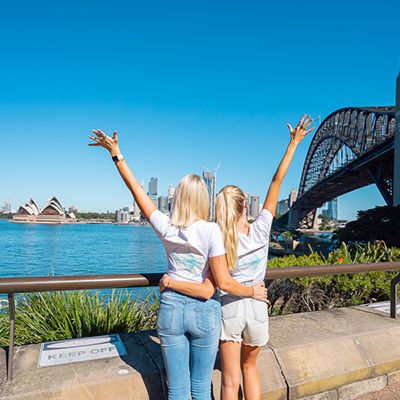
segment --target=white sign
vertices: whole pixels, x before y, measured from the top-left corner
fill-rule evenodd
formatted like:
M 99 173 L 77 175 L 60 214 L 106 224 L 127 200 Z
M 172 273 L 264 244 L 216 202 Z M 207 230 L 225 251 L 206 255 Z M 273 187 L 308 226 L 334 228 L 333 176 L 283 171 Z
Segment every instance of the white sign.
M 38 363 L 38 367 L 42 367 L 81 362 L 127 355 L 125 347 L 118 334 L 110 334 L 110 335 L 77 339 L 61 341 L 42 343 Z

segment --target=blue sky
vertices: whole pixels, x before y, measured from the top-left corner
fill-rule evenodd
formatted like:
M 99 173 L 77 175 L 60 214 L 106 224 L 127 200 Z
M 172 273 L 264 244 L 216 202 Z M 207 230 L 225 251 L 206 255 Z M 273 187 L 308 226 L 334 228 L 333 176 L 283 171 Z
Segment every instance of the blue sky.
M 87 147 L 89 129 L 118 130 L 123 153 L 139 179 L 148 182 L 151 176 L 159 177 L 160 193 L 165 195 L 168 184 L 176 184 L 182 176 L 190 172 L 201 173 L 204 165 L 213 168 L 221 161 L 217 186 L 234 182 L 250 193 L 263 196 L 288 141 L 286 122 L 296 123 L 303 112 L 323 117 L 343 106 L 394 105 L 395 82 L 400 60 L 400 40 L 398 28 L 399 2 L 394 0 L 340 2 L 302 1 L 269 2 L 265 1 L 69 1 L 7 2 L 2 5 L 0 17 L 1 56 L 0 71 L 0 201 L 8 197 L 15 208 L 33 196 L 41 206 L 52 195 L 57 195 L 65 206 L 74 205 L 83 210 L 112 210 L 130 204 L 131 200 L 107 154 L 99 149 Z M 339 217 L 353 219 L 357 210 L 384 203 L 374 186 L 341 197 L 339 201 Z M 312 137 L 308 137 L 300 147 L 282 188 L 282 197 L 298 186 L 304 159 Z

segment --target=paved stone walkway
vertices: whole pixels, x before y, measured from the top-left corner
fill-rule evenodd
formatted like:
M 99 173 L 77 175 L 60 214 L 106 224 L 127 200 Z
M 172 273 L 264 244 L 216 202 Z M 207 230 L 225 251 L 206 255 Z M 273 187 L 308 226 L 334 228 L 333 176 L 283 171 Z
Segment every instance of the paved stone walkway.
M 380 391 L 358 397 L 356 400 L 400 400 L 400 382 L 398 382 L 391 385 Z

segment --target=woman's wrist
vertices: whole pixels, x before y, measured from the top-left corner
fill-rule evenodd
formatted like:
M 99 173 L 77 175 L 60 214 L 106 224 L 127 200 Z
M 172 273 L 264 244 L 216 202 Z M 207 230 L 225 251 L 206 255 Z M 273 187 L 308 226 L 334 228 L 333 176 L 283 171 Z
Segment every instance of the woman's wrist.
M 252 297 L 253 299 L 255 291 L 254 288 L 254 286 L 249 287 L 251 288 L 251 293 L 250 297 Z
M 110 154 L 112 158 L 113 157 L 117 155 L 121 154 L 121 150 L 120 152 L 119 146 L 116 146 L 110 150 Z

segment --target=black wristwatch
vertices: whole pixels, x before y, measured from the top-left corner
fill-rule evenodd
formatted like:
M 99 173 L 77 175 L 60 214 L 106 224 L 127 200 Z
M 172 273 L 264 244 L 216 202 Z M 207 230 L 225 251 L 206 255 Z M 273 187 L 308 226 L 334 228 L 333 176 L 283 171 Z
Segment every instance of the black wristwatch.
M 112 159 L 116 164 L 118 162 L 124 160 L 124 158 L 122 154 L 118 154 L 118 155 L 113 156 Z

